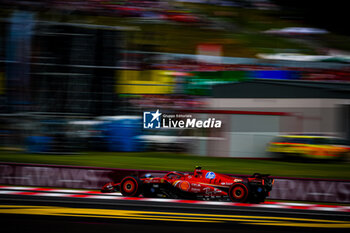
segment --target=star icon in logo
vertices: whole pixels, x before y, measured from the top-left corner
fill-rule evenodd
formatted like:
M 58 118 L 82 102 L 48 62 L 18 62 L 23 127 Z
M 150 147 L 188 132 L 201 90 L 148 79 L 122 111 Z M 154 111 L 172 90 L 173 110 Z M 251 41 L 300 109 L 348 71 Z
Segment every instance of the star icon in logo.
M 157 119 L 161 116 L 161 113 L 159 113 L 159 109 L 156 109 L 158 110 L 154 113 L 151 113 L 151 114 L 153 117 L 151 121 L 152 122 Z

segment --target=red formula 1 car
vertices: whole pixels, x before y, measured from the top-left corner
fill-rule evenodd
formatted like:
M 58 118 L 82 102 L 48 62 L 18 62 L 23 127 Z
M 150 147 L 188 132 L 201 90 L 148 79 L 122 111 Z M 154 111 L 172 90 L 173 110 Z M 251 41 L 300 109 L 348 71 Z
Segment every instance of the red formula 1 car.
M 162 197 L 188 199 L 213 199 L 230 200 L 234 202 L 243 202 L 258 203 L 263 202 L 271 190 L 274 182 L 274 179 L 267 177 L 270 176 L 257 173 L 248 178 L 238 178 L 212 172 L 213 171 L 203 170 L 199 167 L 194 170 L 194 174 L 185 173 L 173 171 L 168 173 L 162 177 L 153 177 L 147 174 L 143 177 L 139 178 L 131 176 L 124 177 L 119 184 L 111 182 L 103 186 L 101 192 L 121 192 L 123 196 L 136 197 L 141 195 L 144 197 Z

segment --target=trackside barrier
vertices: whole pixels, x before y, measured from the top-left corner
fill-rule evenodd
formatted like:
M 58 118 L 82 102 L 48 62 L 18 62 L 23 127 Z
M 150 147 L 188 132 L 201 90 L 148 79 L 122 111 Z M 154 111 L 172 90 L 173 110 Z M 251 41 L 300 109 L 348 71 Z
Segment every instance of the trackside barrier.
M 147 173 L 155 175 L 165 175 L 166 171 L 133 170 L 129 169 L 116 169 L 89 167 L 49 165 L 10 163 L 0 163 L 0 184 L 5 185 L 12 185 L 44 187 L 87 189 L 100 189 L 104 184 L 113 180 L 117 181 L 128 175 L 141 176 Z M 350 180 L 330 180 L 312 179 L 275 177 L 275 183 L 269 199 L 306 201 L 327 202 L 350 203 Z M 233 175 L 238 176 L 244 177 L 241 175 Z

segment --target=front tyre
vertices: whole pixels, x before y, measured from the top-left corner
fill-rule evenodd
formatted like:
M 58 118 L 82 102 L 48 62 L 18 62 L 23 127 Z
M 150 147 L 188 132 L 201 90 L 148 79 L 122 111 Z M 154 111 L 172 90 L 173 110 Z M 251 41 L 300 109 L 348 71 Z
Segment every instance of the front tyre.
M 229 190 L 229 197 L 232 202 L 244 202 L 247 200 L 249 193 L 248 188 L 245 184 L 241 183 L 236 183 L 231 186 Z
M 142 190 L 142 183 L 138 178 L 130 176 L 128 176 L 123 179 L 120 184 L 120 192 L 121 192 L 123 196 L 133 197 L 137 197 L 141 194 Z

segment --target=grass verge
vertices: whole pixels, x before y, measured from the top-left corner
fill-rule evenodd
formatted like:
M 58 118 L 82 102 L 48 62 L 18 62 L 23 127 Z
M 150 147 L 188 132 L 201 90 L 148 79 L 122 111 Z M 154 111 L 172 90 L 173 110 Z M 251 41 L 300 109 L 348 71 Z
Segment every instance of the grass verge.
M 71 155 L 58 155 L 14 153 L 2 152 L 0 155 L 0 162 L 36 163 L 43 164 L 71 165 L 130 169 L 162 170 L 166 171 L 170 170 L 187 171 L 192 171 L 196 165 L 200 165 L 206 169 L 222 173 L 239 174 L 252 174 L 256 172 L 271 174 L 273 176 L 316 178 L 345 179 L 350 179 L 350 164 L 337 162 L 312 163 L 290 162 L 267 160 L 260 160 L 212 157 L 202 157 L 177 153 L 157 152 L 138 152 L 140 153 L 131 152 L 127 153 L 123 152 L 88 152 L 83 154 Z

